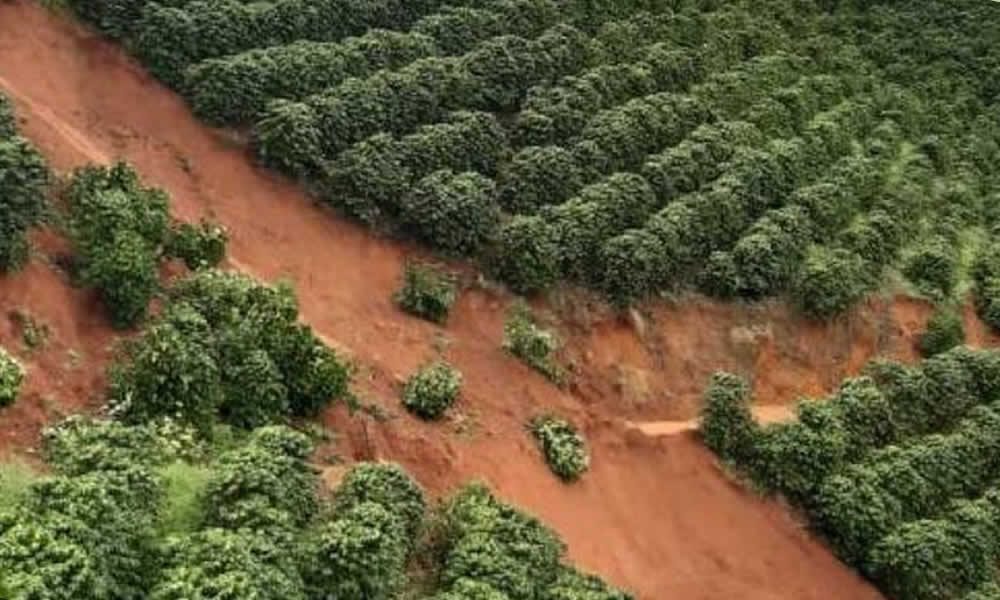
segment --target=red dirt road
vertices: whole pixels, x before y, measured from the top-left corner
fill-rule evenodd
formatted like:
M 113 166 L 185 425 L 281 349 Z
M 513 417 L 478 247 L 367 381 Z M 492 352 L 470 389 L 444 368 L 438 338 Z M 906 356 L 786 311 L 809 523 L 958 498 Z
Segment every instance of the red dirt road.
M 359 391 L 391 417 L 387 420 L 349 418 L 337 409 L 324 420 L 342 435 L 337 448 L 358 457 L 380 456 L 404 462 L 430 490 L 440 493 L 472 478 L 485 478 L 505 497 L 540 515 L 565 537 L 573 560 L 650 600 L 876 599 L 882 596 L 839 562 L 776 503 L 759 499 L 727 480 L 710 455 L 690 434 L 651 438 L 626 427 L 622 416 L 636 422 L 691 418 L 707 374 L 719 367 L 754 374 L 758 395 L 771 404 L 785 403 L 802 393 L 819 393 L 881 351 L 912 358 L 910 335 L 928 315 L 920 303 L 874 302 L 844 322 L 828 326 L 802 326 L 779 306 L 737 308 L 700 301 L 656 309 L 630 324 L 604 316 L 589 317 L 579 308 L 555 310 L 572 323 L 563 333 L 570 341 L 567 357 L 580 374 L 569 390 L 559 390 L 500 350 L 505 295 L 475 288 L 463 295 L 446 330 L 403 316 L 390 303 L 405 258 L 419 252 L 403 244 L 381 239 L 314 206 L 294 185 L 255 167 L 243 149 L 195 121 L 181 100 L 154 81 L 113 46 L 27 0 L 0 3 L 0 86 L 13 96 L 27 134 L 61 172 L 89 161 L 128 159 L 150 182 L 171 192 L 175 215 L 192 220 L 208 214 L 230 228 L 232 265 L 265 280 L 288 279 L 296 284 L 305 318 L 331 343 L 349 350 L 361 366 Z M 55 406 L 66 412 L 93 405 L 111 336 L 91 300 L 67 287 L 49 266 L 36 262 L 25 272 L 0 281 L 0 310 L 23 305 L 53 324 L 52 348 L 28 359 L 36 400 L 0 413 L 0 448 L 22 445 L 49 415 L 41 398 L 51 386 L 61 386 Z M 398 409 L 394 388 L 405 375 L 440 351 L 462 371 L 466 382 L 456 416 L 442 426 L 419 423 Z M 563 486 L 548 472 L 522 427 L 527 419 L 541 409 L 566 414 L 584 429 L 592 445 L 593 470 L 577 485 Z M 55 357 L 70 347 L 83 349 L 90 358 L 78 376 Z M 0 344 L 14 344 L 17 332 L 0 327 Z

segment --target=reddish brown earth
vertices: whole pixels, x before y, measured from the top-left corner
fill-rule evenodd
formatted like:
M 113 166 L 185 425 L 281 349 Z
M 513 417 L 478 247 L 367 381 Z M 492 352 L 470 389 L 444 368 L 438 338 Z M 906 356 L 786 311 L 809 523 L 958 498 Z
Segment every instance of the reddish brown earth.
M 913 359 L 912 340 L 930 311 L 923 303 L 902 299 L 874 300 L 840 322 L 824 325 L 804 324 L 780 304 L 739 307 L 690 298 L 616 319 L 575 291 L 560 292 L 540 305 L 562 328 L 574 382 L 562 391 L 504 354 L 500 347 L 506 294 L 477 285 L 470 271 L 458 265 L 470 283 L 444 330 L 402 315 L 390 303 L 405 259 L 420 252 L 407 245 L 379 238 L 316 207 L 293 184 L 254 166 L 248 154 L 223 134 L 203 127 L 191 116 L 182 101 L 151 78 L 113 46 L 27 0 L 0 4 L 0 84 L 15 100 L 25 131 L 61 173 L 89 161 L 128 159 L 152 183 L 172 193 L 174 214 L 187 220 L 210 215 L 230 228 L 232 265 L 265 280 L 288 279 L 296 284 L 304 316 L 330 343 L 351 352 L 360 366 L 358 390 L 383 418 L 347 416 L 344 409 L 331 410 L 324 421 L 341 436 L 333 450 L 357 458 L 389 458 L 406 464 L 432 492 L 442 493 L 472 478 L 486 479 L 505 497 L 540 515 L 565 537 L 573 560 L 638 593 L 643 600 L 680 599 L 876 599 L 880 594 L 839 562 L 776 502 L 759 499 L 728 480 L 691 432 L 648 436 L 625 422 L 687 420 L 695 416 L 701 389 L 711 372 L 722 367 L 752 376 L 760 403 L 782 405 L 802 394 L 820 394 L 878 353 Z M 26 395 L 14 408 L 0 412 L 0 449 L 25 448 L 47 418 L 98 406 L 102 369 L 112 337 L 91 297 L 70 288 L 55 268 L 36 260 L 25 272 L 0 280 L 0 310 L 25 308 L 51 327 L 50 346 L 24 359 L 31 371 Z M 420 423 L 398 409 L 395 388 L 408 373 L 441 351 L 466 376 L 463 397 L 454 416 L 442 426 Z M 527 419 L 541 410 L 566 414 L 584 430 L 593 448 L 593 469 L 577 485 L 563 486 L 547 470 L 523 428 Z M 0 320 L 0 344 L 16 348 L 21 333 Z M 988 343 L 987 334 L 970 318 L 975 343 Z M 79 364 L 63 360 L 71 348 L 86 357 Z

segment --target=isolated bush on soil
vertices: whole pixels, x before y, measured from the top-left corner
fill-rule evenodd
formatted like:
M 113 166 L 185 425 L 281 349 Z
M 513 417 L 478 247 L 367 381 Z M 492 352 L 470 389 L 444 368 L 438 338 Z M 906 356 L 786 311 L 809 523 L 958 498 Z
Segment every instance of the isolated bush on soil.
M 565 481 L 573 481 L 577 479 L 589 468 L 590 459 L 585 440 L 577 431 L 575 427 L 566 420 L 545 414 L 532 420 L 530 428 L 540 447 L 551 470 Z
M 925 330 L 920 336 L 918 342 L 921 353 L 925 358 L 941 353 L 965 342 L 965 334 L 963 317 L 960 311 L 955 306 L 943 305 L 936 308 L 928 322 Z
M 403 390 L 403 403 L 406 408 L 415 414 L 425 419 L 432 420 L 438 419 L 454 404 L 458 397 L 462 382 L 462 377 L 460 372 L 446 362 L 439 361 L 422 368 L 408 379 Z
M 20 390 L 25 375 L 24 370 L 20 363 L 15 359 L 4 349 L 0 346 L 0 408 L 8 406 L 14 403 Z
M 745 464 L 752 457 L 754 440 L 759 430 L 750 409 L 750 390 L 746 380 L 729 373 L 720 372 L 713 375 L 705 394 L 705 401 L 700 418 L 699 429 L 706 445 L 718 454 L 723 460 L 739 465 Z
M 202 219 L 198 225 L 187 223 L 180 223 L 173 227 L 166 242 L 165 253 L 169 256 L 183 260 L 189 270 L 215 267 L 225 258 L 228 235 L 224 227 Z
M 404 268 L 403 286 L 394 296 L 396 303 L 407 313 L 442 325 L 446 320 L 457 295 L 457 291 L 454 276 L 432 265 L 413 262 L 408 262 Z
M 561 369 L 552 356 L 559 346 L 559 342 L 554 333 L 538 326 L 527 305 L 522 302 L 518 302 L 510 310 L 504 325 L 504 348 L 513 355 L 551 380 L 557 382 L 561 380 L 563 374 Z

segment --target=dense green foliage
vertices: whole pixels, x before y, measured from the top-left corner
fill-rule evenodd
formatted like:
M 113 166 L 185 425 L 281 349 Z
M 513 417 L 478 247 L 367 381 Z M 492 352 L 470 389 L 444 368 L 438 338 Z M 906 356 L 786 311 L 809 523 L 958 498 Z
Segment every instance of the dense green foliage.
M 45 198 L 49 175 L 46 163 L 38 151 L 26 140 L 17 134 L 17 125 L 12 105 L 5 95 L 0 92 L 0 273 L 19 269 L 28 260 L 29 248 L 26 231 L 41 222 L 45 213 Z
M 137 338 L 124 343 L 118 360 L 110 369 L 108 398 L 112 414 L 129 422 L 143 422 L 168 416 L 208 434 L 217 415 L 234 426 L 251 428 L 280 421 L 294 415 L 315 415 L 332 400 L 346 398 L 350 369 L 344 360 L 320 342 L 308 327 L 297 323 L 298 309 L 294 295 L 288 287 L 266 287 L 242 275 L 206 270 L 181 281 L 169 291 L 169 300 L 160 317 Z
M 432 265 L 409 262 L 404 268 L 402 288 L 395 294 L 395 300 L 401 309 L 410 314 L 442 325 L 446 320 L 457 295 L 456 283 L 453 276 Z
M 13 404 L 17 397 L 19 392 L 25 375 L 24 370 L 20 363 L 5 350 L 4 348 L 0 347 L 0 408 Z
M 481 258 L 488 271 L 521 294 L 547 290 L 564 279 L 600 290 L 620 308 L 677 288 L 694 288 L 719 297 L 755 299 L 787 294 L 808 316 L 824 319 L 839 315 L 882 284 L 887 269 L 896 268 L 921 292 L 944 302 L 967 274 L 958 247 L 965 230 L 994 226 L 996 212 L 985 199 L 997 180 L 1000 133 L 996 117 L 997 7 L 947 0 L 916 4 L 770 0 L 764 2 L 683 0 L 660 3 L 529 0 L 424 1 L 286 0 L 264 3 L 223 0 L 113 1 L 72 0 L 80 14 L 127 44 L 154 73 L 186 95 L 197 112 L 213 123 L 250 125 L 256 151 L 265 163 L 305 180 L 322 199 L 355 218 L 411 236 L 446 252 Z M 984 280 L 976 287 L 983 313 L 1000 288 Z
M 550 415 L 543 415 L 533 419 L 530 424 L 530 430 L 536 439 L 548 465 L 553 472 L 565 481 L 575 481 L 589 468 L 590 458 L 584 438 L 571 423 L 563 419 Z
M 462 377 L 460 372 L 446 362 L 438 361 L 421 368 L 406 381 L 402 393 L 402 402 L 407 409 L 422 418 L 430 420 L 437 420 L 454 404 L 458 397 L 462 382 Z
M 921 333 L 918 341 L 921 354 L 926 358 L 948 350 L 965 342 L 965 331 L 962 312 L 956 307 L 945 304 L 936 308 L 928 322 L 925 331 Z
M 865 377 L 847 380 L 831 398 L 802 402 L 795 421 L 761 426 L 749 415 L 746 385 L 730 375 L 717 375 L 708 391 L 702 429 L 706 442 L 733 466 L 744 471 L 763 489 L 783 494 L 809 513 L 814 528 L 826 538 L 842 558 L 878 582 L 892 597 L 921 600 L 957 597 L 992 579 L 999 554 L 995 541 L 999 525 L 994 488 L 1000 463 L 1000 353 L 959 347 L 936 354 L 915 367 L 883 362 L 873 364 Z
M 74 417 L 44 432 L 44 450 L 53 474 L 29 478 L 12 506 L 3 506 L 0 518 L 0 587 L 11 600 L 89 598 L 105 600 L 128 598 L 184 599 L 216 597 L 315 600 L 333 598 L 387 600 L 409 591 L 408 568 L 415 549 L 425 543 L 419 535 L 425 517 L 436 522 L 432 553 L 420 563 L 435 570 L 439 598 L 489 598 L 626 600 L 630 597 L 596 578 L 561 564 L 565 548 L 557 536 L 537 520 L 496 499 L 481 485 L 466 487 L 429 516 L 422 490 L 399 466 L 386 463 L 358 463 L 347 472 L 328 506 L 319 491 L 317 473 L 307 461 L 313 447 L 305 435 L 284 427 L 258 428 L 221 455 L 199 454 L 209 479 L 194 501 L 196 518 L 185 531 L 164 534 L 173 483 L 160 475 L 175 465 L 196 466 L 185 456 L 195 442 L 175 427 L 162 424 L 139 426 Z

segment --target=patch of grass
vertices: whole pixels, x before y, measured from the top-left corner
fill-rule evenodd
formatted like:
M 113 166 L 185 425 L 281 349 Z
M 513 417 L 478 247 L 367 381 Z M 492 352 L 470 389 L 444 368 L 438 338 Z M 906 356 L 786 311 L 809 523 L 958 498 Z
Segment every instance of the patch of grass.
M 203 515 L 203 511 L 200 501 L 201 496 L 211 476 L 211 471 L 208 467 L 184 462 L 174 462 L 160 469 L 159 474 L 162 478 L 165 493 L 162 507 L 161 530 L 164 535 L 180 534 L 194 532 L 200 527 Z
M 40 479 L 41 475 L 30 466 L 16 458 L 0 464 L 0 508 L 10 508 L 17 504 L 32 483 Z

